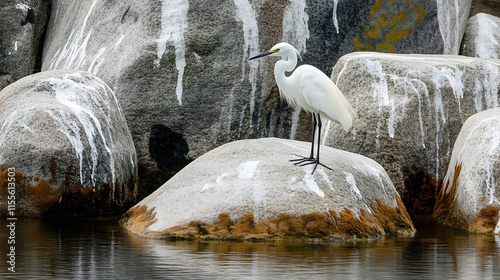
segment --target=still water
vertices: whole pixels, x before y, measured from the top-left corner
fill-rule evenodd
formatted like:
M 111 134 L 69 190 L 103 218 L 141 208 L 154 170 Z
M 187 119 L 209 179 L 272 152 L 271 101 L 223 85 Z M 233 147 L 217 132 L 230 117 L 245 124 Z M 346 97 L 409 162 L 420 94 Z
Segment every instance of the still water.
M 7 271 L 8 235 L 5 218 L 0 233 L 2 261 L 0 265 L 0 279 L 500 279 L 500 237 L 470 234 L 436 224 L 428 217 L 413 217 L 418 231 L 413 237 L 388 237 L 373 241 L 312 244 L 250 242 L 182 241 L 152 240 L 130 234 L 118 226 L 118 218 L 101 218 L 70 220 L 18 219 L 15 230 L 16 252 L 15 274 Z

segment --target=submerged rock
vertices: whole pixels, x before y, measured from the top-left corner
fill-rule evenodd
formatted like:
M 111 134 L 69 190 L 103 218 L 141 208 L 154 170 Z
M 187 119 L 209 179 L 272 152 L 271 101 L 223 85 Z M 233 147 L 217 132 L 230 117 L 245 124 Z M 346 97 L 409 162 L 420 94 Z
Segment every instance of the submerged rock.
M 462 43 L 461 55 L 485 58 L 492 58 L 496 59 L 500 58 L 500 18 L 491 15 L 480 13 L 470 18 L 469 18 Z
M 45 213 L 70 214 L 107 214 L 119 212 L 133 202 L 137 192 L 137 166 L 135 149 L 123 114 L 114 94 L 104 82 L 95 76 L 85 72 L 70 70 L 58 70 L 44 72 L 26 77 L 0 91 L 0 185 L 3 193 L 7 188 L 7 173 L 15 170 L 17 216 L 37 216 Z M 0 214 L 5 215 L 7 205 L 6 196 L 1 195 Z
M 156 191 L 127 212 L 122 219 L 122 224 L 132 232 L 151 237 L 186 237 L 193 236 L 213 238 L 261 238 L 268 239 L 288 237 L 355 238 L 372 238 L 390 234 L 401 234 L 414 232 L 414 227 L 393 185 L 383 168 L 375 162 L 363 156 L 322 146 L 322 162 L 334 170 L 319 166 L 315 173 L 311 176 L 312 166 L 295 166 L 289 160 L 309 153 L 310 143 L 272 138 L 254 140 L 241 140 L 224 145 L 211 151 L 192 162 Z
M 438 221 L 451 226 L 474 232 L 494 232 L 500 234 L 499 216 L 500 204 L 500 189 L 498 183 L 500 179 L 500 109 L 496 108 L 476 114 L 466 120 L 456 140 L 446 176 L 434 210 L 434 215 Z
M 444 177 L 450 158 L 453 144 L 464 122 L 469 116 L 486 109 L 499 107 L 500 79 L 500 60 L 472 58 L 460 56 L 404 55 L 397 54 L 354 53 L 342 57 L 333 70 L 332 78 L 358 113 L 358 119 L 354 121 L 353 128 L 347 135 L 338 125 L 325 126 L 324 140 L 326 144 L 367 156 L 377 161 L 385 168 L 400 194 L 406 199 L 405 192 L 409 186 L 417 188 L 422 186 L 410 186 L 418 178 L 430 193 L 423 195 L 432 199 L 436 196 L 433 192 L 437 185 Z M 422 193 L 416 189 L 415 195 Z M 407 208 L 414 208 L 407 203 Z M 432 212 L 432 207 L 426 211 Z

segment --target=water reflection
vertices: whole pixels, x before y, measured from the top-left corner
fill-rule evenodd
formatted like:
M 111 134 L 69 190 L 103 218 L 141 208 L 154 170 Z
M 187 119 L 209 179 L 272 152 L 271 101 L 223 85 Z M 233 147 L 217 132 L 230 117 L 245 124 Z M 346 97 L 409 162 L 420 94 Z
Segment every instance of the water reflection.
M 464 233 L 433 223 L 429 217 L 415 217 L 414 221 L 419 231 L 412 237 L 390 237 L 373 241 L 313 244 L 241 242 L 172 241 L 148 239 L 130 234 L 119 227 L 116 218 L 85 219 L 64 221 L 58 220 L 24 219 L 18 221 L 16 231 L 16 274 L 8 273 L 6 259 L 8 233 L 2 229 L 0 233 L 2 260 L 0 267 L 1 279 L 138 279 L 142 278 L 159 279 L 305 279 L 342 279 L 413 278 L 500 279 L 500 253 L 498 237 Z M 4 221 L 2 228 L 7 228 Z

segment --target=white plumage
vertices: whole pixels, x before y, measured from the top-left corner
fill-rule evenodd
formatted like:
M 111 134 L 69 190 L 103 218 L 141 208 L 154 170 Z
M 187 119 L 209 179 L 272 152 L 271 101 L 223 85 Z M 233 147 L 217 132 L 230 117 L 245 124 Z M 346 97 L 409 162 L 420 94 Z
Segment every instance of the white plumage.
M 272 47 L 270 51 L 263 53 L 251 58 L 253 59 L 265 56 L 281 56 L 283 59 L 276 62 L 274 72 L 276 82 L 280 90 L 281 97 L 293 106 L 299 106 L 313 115 L 313 138 L 311 152 L 311 156 L 291 161 L 294 161 L 299 165 L 314 164 L 313 174 L 318 164 L 329 168 L 319 162 L 319 154 L 321 123 L 321 117 L 340 123 L 346 132 L 351 128 L 354 115 L 354 111 L 342 93 L 329 77 L 320 70 L 310 65 L 302 65 L 296 68 L 298 52 L 294 47 L 287 43 L 281 42 Z M 317 124 L 318 126 L 318 140 L 317 155 L 314 159 L 314 136 Z M 294 71 L 289 77 L 284 73 Z

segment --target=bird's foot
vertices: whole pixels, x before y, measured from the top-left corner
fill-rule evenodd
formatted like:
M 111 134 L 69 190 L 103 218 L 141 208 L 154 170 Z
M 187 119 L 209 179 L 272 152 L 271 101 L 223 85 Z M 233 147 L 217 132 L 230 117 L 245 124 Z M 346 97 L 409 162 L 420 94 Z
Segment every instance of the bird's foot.
M 314 164 L 314 167 L 312 172 L 310 173 L 312 174 L 314 173 L 318 166 L 319 165 L 320 165 L 328 169 L 333 171 L 333 169 L 321 163 L 318 159 L 311 157 L 302 157 L 304 158 L 294 159 L 289 161 L 294 162 L 294 165 L 303 166 Z
M 303 166 L 304 165 L 313 164 L 316 159 L 312 157 L 301 157 L 297 159 L 295 159 L 289 160 L 295 165 Z

